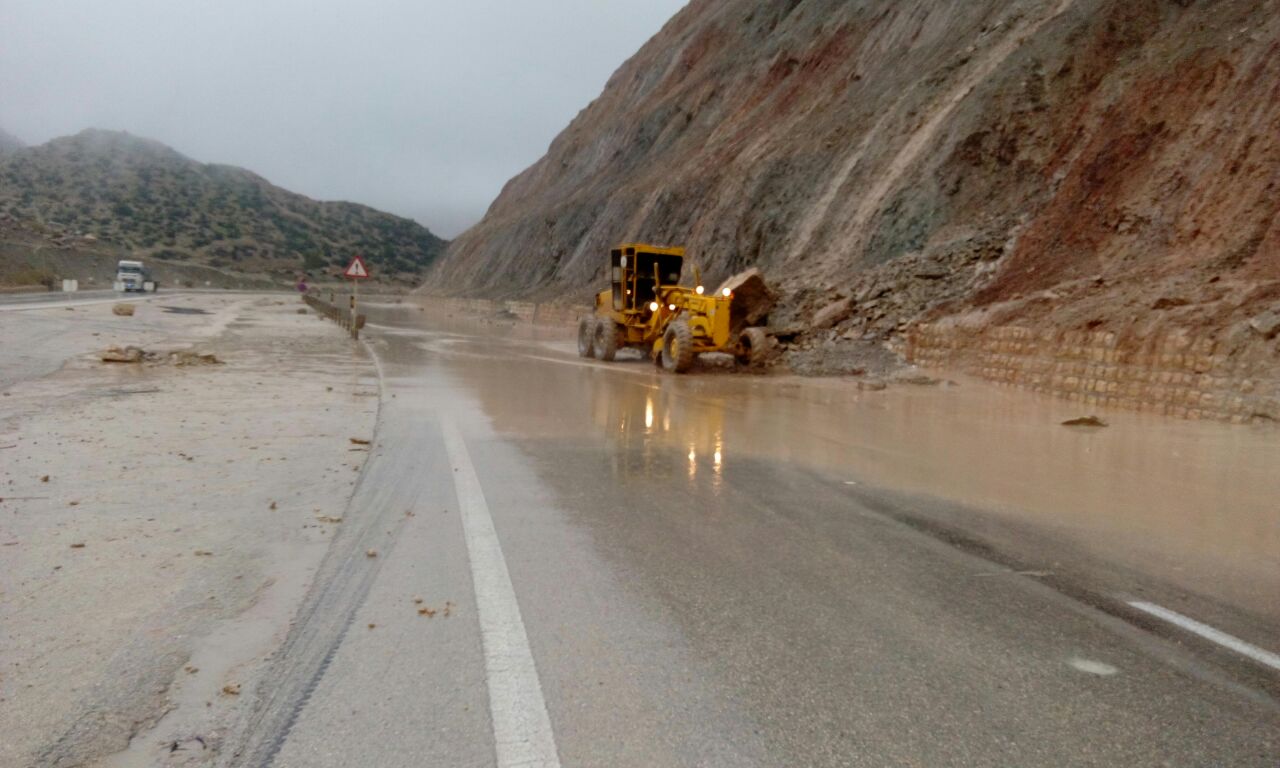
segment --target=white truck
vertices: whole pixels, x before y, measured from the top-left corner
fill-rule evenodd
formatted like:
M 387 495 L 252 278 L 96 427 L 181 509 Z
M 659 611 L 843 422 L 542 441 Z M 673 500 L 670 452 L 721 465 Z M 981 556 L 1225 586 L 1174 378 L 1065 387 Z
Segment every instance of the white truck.
M 144 266 L 142 261 L 128 260 L 119 260 L 114 286 L 116 291 L 125 292 L 155 292 L 157 286 L 150 273 Z

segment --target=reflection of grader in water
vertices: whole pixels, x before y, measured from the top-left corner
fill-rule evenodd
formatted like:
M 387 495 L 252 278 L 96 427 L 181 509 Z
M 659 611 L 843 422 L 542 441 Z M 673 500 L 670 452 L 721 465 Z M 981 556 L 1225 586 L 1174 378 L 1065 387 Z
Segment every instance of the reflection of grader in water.
M 695 409 L 688 399 L 663 388 L 632 387 L 595 387 L 592 392 L 591 405 L 592 419 L 620 449 L 615 455 L 615 470 L 620 476 L 667 477 L 684 473 L 691 479 L 708 466 L 719 477 L 725 461 L 725 412 L 723 400 L 700 398 Z
M 695 266 L 694 271 L 695 288 L 679 285 L 685 256 L 684 248 L 668 248 L 642 244 L 624 244 L 610 251 L 611 288 L 597 295 L 594 314 L 580 319 L 578 331 L 578 354 L 611 362 L 620 348 L 640 348 L 666 369 L 678 373 L 689 370 L 698 354 L 709 352 L 729 352 L 742 365 L 763 365 L 771 345 L 765 329 L 756 325 L 765 321 L 774 300 L 757 272 L 743 274 L 708 296 Z

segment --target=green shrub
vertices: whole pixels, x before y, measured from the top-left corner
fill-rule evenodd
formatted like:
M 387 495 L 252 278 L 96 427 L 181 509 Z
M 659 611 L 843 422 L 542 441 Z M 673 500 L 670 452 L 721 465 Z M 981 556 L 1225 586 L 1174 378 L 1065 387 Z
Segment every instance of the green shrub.
M 51 290 L 58 283 L 59 279 L 53 272 L 47 269 L 28 266 L 11 273 L 7 281 L 10 285 L 23 286 L 29 286 L 42 285 Z

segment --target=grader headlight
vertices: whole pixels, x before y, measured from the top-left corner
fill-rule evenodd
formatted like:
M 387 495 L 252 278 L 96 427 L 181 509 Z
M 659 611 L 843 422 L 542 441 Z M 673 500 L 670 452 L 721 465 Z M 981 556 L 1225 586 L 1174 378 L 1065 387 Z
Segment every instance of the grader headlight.
M 659 302 L 654 301 L 649 304 L 649 309 L 653 312 L 657 312 L 660 308 Z
M 732 291 L 728 288 L 724 288 L 722 292 L 724 297 L 729 298 L 732 296 Z
M 698 285 L 695 289 L 696 294 L 699 295 L 703 295 L 704 291 L 704 286 L 700 285 Z

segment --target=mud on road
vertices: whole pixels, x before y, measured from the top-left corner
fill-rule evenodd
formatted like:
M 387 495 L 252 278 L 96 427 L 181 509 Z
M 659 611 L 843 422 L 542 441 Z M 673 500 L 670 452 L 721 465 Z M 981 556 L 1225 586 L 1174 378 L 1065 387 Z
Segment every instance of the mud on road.
M 297 302 L 277 295 L 174 296 L 138 305 L 134 317 L 113 316 L 110 303 L 5 313 L 0 333 L 0 631 L 0 765 L 174 765 L 211 758 L 256 677 L 261 659 L 279 645 L 317 566 L 337 531 L 367 448 L 350 440 L 371 438 L 378 402 L 375 370 L 366 354 L 313 315 L 299 315 Z M 155 352 L 189 349 L 216 354 L 222 365 L 105 364 L 97 354 L 110 345 L 136 345 Z

